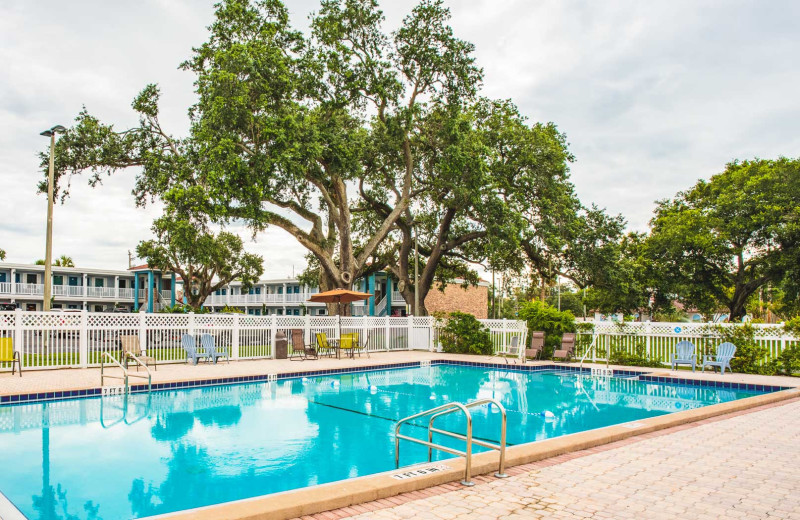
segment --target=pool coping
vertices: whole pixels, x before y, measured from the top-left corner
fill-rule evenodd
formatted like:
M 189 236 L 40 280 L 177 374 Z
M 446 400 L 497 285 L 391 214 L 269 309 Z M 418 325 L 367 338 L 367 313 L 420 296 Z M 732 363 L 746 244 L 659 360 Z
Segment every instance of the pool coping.
M 591 376 L 592 368 L 558 364 L 516 364 L 510 365 L 497 362 L 477 362 L 442 358 L 423 361 L 401 362 L 320 370 L 281 372 L 277 373 L 202 379 L 168 381 L 151 384 L 151 390 L 158 391 L 230 384 L 239 384 L 322 376 L 385 370 L 422 367 L 430 365 L 444 365 L 467 366 L 528 372 L 539 371 L 576 372 Z M 613 377 L 638 377 L 642 381 L 733 389 L 758 392 L 775 392 L 792 388 L 784 386 L 757 384 L 664 376 L 656 372 L 644 370 L 632 370 L 613 368 Z M 28 403 L 100 396 L 104 395 L 102 386 L 67 390 L 0 395 L 0 405 Z M 147 384 L 131 384 L 130 394 L 147 392 Z

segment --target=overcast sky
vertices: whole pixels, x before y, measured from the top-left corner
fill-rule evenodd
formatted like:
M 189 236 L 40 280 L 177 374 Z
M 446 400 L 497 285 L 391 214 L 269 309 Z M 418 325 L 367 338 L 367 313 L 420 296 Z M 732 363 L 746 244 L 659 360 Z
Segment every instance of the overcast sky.
M 631 229 L 645 230 L 655 202 L 723 170 L 725 163 L 736 158 L 800 156 L 800 70 L 796 65 L 800 51 L 800 1 L 621 1 L 449 0 L 456 35 L 475 44 L 478 63 L 485 69 L 484 96 L 512 99 L 532 121 L 554 121 L 567 135 L 576 160 L 571 177 L 584 204 L 594 203 L 625 216 Z M 137 122 L 129 103 L 147 83 L 159 83 L 162 93 L 162 122 L 177 135 L 187 129 L 186 109 L 193 101 L 192 74 L 176 69 L 205 38 L 213 15 L 211 0 L 142 0 L 135 2 L 109 2 L 105 0 L 2 0 L 0 8 L 0 246 L 10 262 L 30 262 L 43 257 L 47 198 L 34 192 L 39 173 L 37 153 L 49 144 L 39 133 L 55 124 L 70 125 L 83 104 L 98 117 L 121 128 Z M 135 178 L 133 170 L 108 179 L 102 187 L 91 189 L 81 177 L 73 180 L 71 199 L 55 208 L 54 255 L 69 254 L 80 267 L 127 268 L 127 251 L 150 236 L 149 227 L 159 208 L 136 209 L 130 192 Z M 302 270 L 304 251 L 288 234 L 272 228 L 246 244 L 249 250 L 264 255 L 267 277 L 283 277 Z M 396 27 L 415 2 L 383 1 L 389 30 Z M 304 26 L 318 2 L 289 0 L 287 4 L 297 25 Z

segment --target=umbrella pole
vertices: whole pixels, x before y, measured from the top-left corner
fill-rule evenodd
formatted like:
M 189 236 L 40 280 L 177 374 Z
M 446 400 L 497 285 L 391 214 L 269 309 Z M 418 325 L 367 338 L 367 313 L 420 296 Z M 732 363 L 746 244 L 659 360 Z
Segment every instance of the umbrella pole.
M 337 305 L 338 308 L 337 319 L 339 343 L 339 347 L 337 350 L 338 356 L 340 359 L 341 353 L 342 340 L 341 321 L 341 299 Z

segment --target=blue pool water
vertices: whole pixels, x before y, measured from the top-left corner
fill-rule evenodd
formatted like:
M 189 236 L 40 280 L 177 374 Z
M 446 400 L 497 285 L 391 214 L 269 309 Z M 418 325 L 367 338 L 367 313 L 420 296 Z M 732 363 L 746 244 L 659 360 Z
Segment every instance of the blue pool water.
M 136 518 L 256 496 L 390 470 L 394 468 L 394 424 L 398 419 L 450 401 L 465 402 L 488 397 L 499 399 L 508 410 L 508 444 L 518 444 L 751 396 L 757 392 L 664 384 L 617 378 L 595 378 L 550 372 L 528 372 L 447 365 L 365 372 L 256 383 L 205 387 L 120 396 L 87 398 L 0 406 L 0 445 L 4 451 L 0 480 L 0 489 L 29 519 L 110 519 Z M 499 415 L 496 409 L 474 409 L 474 436 L 497 440 Z M 411 443 L 401 443 L 401 466 L 425 461 L 426 448 Z M 462 419 L 454 414 L 441 422 L 441 426 L 455 430 L 464 429 Z M 403 432 L 422 437 L 425 430 L 413 425 Z

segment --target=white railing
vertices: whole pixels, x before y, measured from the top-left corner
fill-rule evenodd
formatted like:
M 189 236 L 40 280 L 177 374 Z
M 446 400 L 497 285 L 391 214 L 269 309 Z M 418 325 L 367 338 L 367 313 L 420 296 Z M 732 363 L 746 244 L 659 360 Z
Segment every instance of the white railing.
M 57 285 L 52 285 L 53 296 L 79 297 L 83 297 L 83 286 Z
M 394 291 L 391 293 L 392 297 L 391 301 L 393 307 L 406 307 L 406 302 L 401 293 L 397 291 Z
M 44 284 L 39 284 L 16 283 L 16 293 L 23 295 L 43 295 L 44 291 Z
M 181 345 L 182 335 L 212 334 L 219 349 L 227 350 L 232 360 L 274 357 L 276 340 L 280 331 L 290 340 L 292 329 L 302 330 L 305 344 L 316 344 L 318 332 L 333 338 L 341 333 L 356 332 L 369 352 L 404 350 L 436 350 L 438 322 L 433 317 L 315 316 L 263 316 L 216 314 L 96 313 L 92 312 L 59 313 L 17 310 L 0 313 L 0 337 L 12 337 L 14 348 L 19 353 L 26 368 L 98 367 L 105 352 L 119 356 L 122 336 L 137 336 L 146 355 L 155 357 L 159 363 L 185 361 L 185 355 Z M 511 335 L 525 335 L 525 322 L 509 320 L 481 320 L 490 330 L 493 343 L 501 349 Z
M 3 294 L 10 294 L 11 292 L 12 284 L 9 282 L 0 282 L 0 293 Z
M 312 293 L 294 293 L 284 294 L 270 293 L 272 294 L 263 293 L 261 294 L 242 294 L 210 295 L 204 302 L 205 306 L 241 305 L 254 304 L 291 304 L 295 305 L 301 303 L 307 304 Z
M 386 315 L 386 311 L 387 299 L 385 295 L 384 296 L 375 306 L 375 313 L 374 311 L 375 316 L 382 316 Z
M 626 322 L 622 323 L 602 321 L 600 322 L 587 322 L 584 330 L 579 331 L 576 346 L 576 355 L 578 359 L 588 352 L 587 361 L 605 361 L 609 360 L 613 363 L 615 358 L 623 354 L 643 356 L 652 361 L 668 364 L 678 342 L 687 340 L 695 344 L 697 360 L 702 360 L 702 355 L 713 354 L 717 346 L 722 340 L 721 330 L 742 325 L 733 323 L 704 323 Z M 797 338 L 787 334 L 781 324 L 752 324 L 755 334 L 755 342 L 767 350 L 764 361 L 778 357 L 784 349 L 800 343 Z M 593 336 L 596 335 L 594 348 L 589 351 Z
M 112 287 L 113 288 L 103 287 L 87 287 L 87 297 L 96 298 L 107 298 L 112 299 L 116 297 L 116 289 Z
M 134 296 L 134 289 L 130 288 L 121 288 L 117 290 L 119 291 L 118 296 L 119 299 L 128 299 L 133 300 Z

